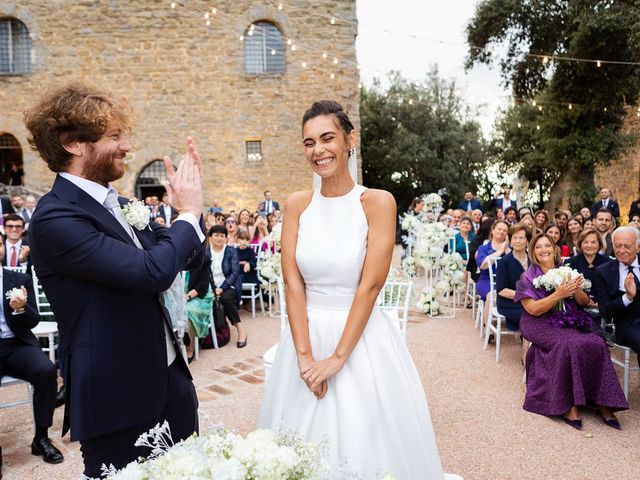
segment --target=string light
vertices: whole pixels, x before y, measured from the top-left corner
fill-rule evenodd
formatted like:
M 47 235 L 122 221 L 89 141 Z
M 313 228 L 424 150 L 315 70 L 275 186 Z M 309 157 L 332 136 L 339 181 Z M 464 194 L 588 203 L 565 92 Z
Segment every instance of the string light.
M 568 106 L 569 110 L 572 110 L 573 108 L 572 104 L 569 104 Z
M 209 18 L 209 12 L 207 12 L 204 14 L 204 18 L 208 20 Z
M 598 68 L 600 68 L 602 64 L 602 63 L 599 59 L 596 63 Z
M 296 51 L 296 45 L 294 44 L 292 45 L 291 46 L 291 51 Z
M 338 59 L 336 58 L 334 58 L 332 63 L 335 65 L 338 64 Z
M 522 126 L 522 125 L 519 121 L 517 124 L 518 128 L 521 128 Z
M 290 39 L 287 40 L 287 45 L 291 45 L 292 44 L 292 40 Z
M 549 62 L 549 58 L 548 56 L 544 56 L 543 59 L 543 63 L 546 64 Z
M 277 7 L 278 10 L 283 10 L 283 4 L 281 3 L 279 3 Z
M 331 73 L 330 76 L 331 79 L 334 79 L 335 78 L 335 74 L 333 73 Z
M 541 111 L 543 110 L 543 107 L 542 106 L 538 106 L 538 110 Z
M 411 99 L 408 101 L 409 105 L 413 105 L 413 103 L 414 103 L 412 99 Z
M 326 60 L 328 56 L 326 52 L 323 52 L 322 54 L 322 58 Z
M 210 26 L 211 23 L 210 20 L 208 20 L 205 22 L 207 26 Z
M 540 130 L 540 125 L 536 125 L 536 129 L 539 130 Z
M 271 55 L 275 55 L 276 54 L 276 50 L 274 49 L 271 50 Z
M 212 8 L 211 11 L 212 14 L 215 15 L 217 14 L 217 10 L 216 8 Z
M 301 65 L 302 68 L 306 68 L 307 64 L 306 62 L 302 62 Z
M 175 9 L 176 5 L 175 1 L 174 3 L 173 1 L 170 5 L 172 9 Z
M 336 23 L 336 22 L 335 18 L 331 18 L 330 20 L 330 24 L 333 25 L 337 24 Z
M 532 105 L 535 107 L 537 105 L 536 100 L 533 100 Z

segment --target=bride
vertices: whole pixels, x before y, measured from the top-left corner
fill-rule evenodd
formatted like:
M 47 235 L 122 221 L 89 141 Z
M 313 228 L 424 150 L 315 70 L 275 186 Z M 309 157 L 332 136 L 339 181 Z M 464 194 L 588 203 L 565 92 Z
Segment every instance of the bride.
M 288 200 L 281 236 L 283 269 L 289 326 L 281 338 L 261 409 L 257 426 L 276 430 L 293 427 L 307 440 L 317 442 L 328 440 L 331 461 L 367 479 L 390 473 L 399 480 L 444 479 L 426 400 L 418 374 L 390 314 L 374 307 L 389 270 L 395 241 L 396 207 L 394 198 L 386 191 L 370 189 L 355 184 L 348 170 L 348 158 L 356 143 L 354 127 L 340 105 L 333 101 L 315 102 L 305 113 L 302 121 L 304 153 L 311 167 L 322 179 L 321 189 L 313 192 L 296 192 Z

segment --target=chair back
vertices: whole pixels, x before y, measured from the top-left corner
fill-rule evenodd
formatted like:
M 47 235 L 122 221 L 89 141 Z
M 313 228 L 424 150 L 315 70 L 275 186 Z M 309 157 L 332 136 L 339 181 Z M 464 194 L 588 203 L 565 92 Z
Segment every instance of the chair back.
M 285 293 L 284 282 L 282 277 L 277 277 L 277 283 L 278 295 L 280 307 L 280 332 L 282 336 L 288 324 L 288 321 L 286 307 L 286 298 Z
M 383 287 L 379 295 L 376 303 L 379 308 L 383 310 L 395 310 L 398 315 L 398 325 L 402 339 L 406 341 L 406 332 L 407 328 L 409 307 L 411 299 L 412 281 L 405 282 L 387 281 Z
M 26 273 L 26 269 L 27 269 L 26 265 L 21 265 L 19 266 L 5 266 L 3 267 L 4 269 L 20 273 Z
M 489 256 L 485 259 L 487 259 L 489 275 L 490 285 L 490 291 L 488 295 L 489 307 L 489 313 L 496 305 L 496 299 L 495 282 L 496 270 L 497 264 L 501 257 L 495 257 Z
M 32 274 L 33 286 L 36 299 L 37 309 L 43 321 L 54 321 L 54 314 L 52 310 L 49 302 L 40 283 L 36 274 L 35 269 L 32 268 Z
M 250 244 L 249 246 L 254 252 L 256 256 L 258 256 L 262 249 L 262 244 Z

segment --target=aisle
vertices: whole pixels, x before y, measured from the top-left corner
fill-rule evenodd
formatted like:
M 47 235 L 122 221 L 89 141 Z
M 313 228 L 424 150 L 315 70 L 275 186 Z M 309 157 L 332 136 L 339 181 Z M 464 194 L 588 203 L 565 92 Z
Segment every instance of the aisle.
M 593 413 L 584 413 L 584 432 L 577 432 L 560 422 L 524 412 L 521 408 L 524 388 L 519 357 L 520 345 L 511 337 L 504 337 L 500 363 L 496 365 L 493 347 L 483 352 L 477 330 L 472 327 L 470 310 L 462 310 L 455 319 L 429 319 L 417 313 L 411 313 L 408 331 L 408 343 L 425 387 L 444 467 L 447 471 L 459 473 L 467 480 L 482 479 L 541 479 L 584 480 L 608 478 L 635 478 L 640 468 L 640 459 L 637 454 L 637 440 L 640 430 L 640 390 L 634 376 L 631 388 L 631 411 L 619 415 L 624 430 L 619 432 L 607 427 Z M 249 347 L 238 350 L 234 341 L 219 351 L 203 351 L 200 359 L 192 368 L 200 400 L 202 426 L 222 421 L 228 427 L 244 433 L 254 428 L 263 388 L 261 354 L 277 340 L 279 319 L 263 316 L 253 319 L 244 311 L 242 317 L 248 329 Z M 31 417 L 27 406 L 0 411 L 0 441 L 5 453 L 4 479 L 11 480 L 79 478 L 75 474 L 83 469 L 77 444 L 64 441 L 65 463 L 49 466 L 31 455 L 28 448 L 32 434 Z M 63 410 L 57 409 L 52 437 L 58 446 Z M 2 399 L 23 393 L 2 389 Z

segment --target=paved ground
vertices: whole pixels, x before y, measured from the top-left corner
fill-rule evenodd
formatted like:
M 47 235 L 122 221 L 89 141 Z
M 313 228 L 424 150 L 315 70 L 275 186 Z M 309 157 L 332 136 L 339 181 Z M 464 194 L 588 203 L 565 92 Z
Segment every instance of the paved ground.
M 563 480 L 628 479 L 638 478 L 640 467 L 638 440 L 640 436 L 640 392 L 637 375 L 633 375 L 630 396 L 631 409 L 618 415 L 625 429 L 620 432 L 605 426 L 594 413 L 584 411 L 584 432 L 573 430 L 560 421 L 528 413 L 521 409 L 524 391 L 520 361 L 521 346 L 511 337 L 504 337 L 501 362 L 496 364 L 493 346 L 483 352 L 477 330 L 473 329 L 470 310 L 463 310 L 454 319 L 428 318 L 416 313 L 411 315 L 408 333 L 408 345 L 422 378 L 429 403 L 443 464 L 447 471 L 461 474 L 466 480 L 483 479 L 559 479 Z M 278 340 L 279 319 L 265 316 L 253 319 L 246 313 L 242 315 L 248 330 L 249 345 L 244 349 L 236 349 L 234 337 L 229 345 L 219 350 L 204 351 L 192 368 L 200 400 L 202 426 L 222 421 L 229 428 L 245 433 L 254 428 L 263 389 L 262 353 Z M 0 411 L 0 443 L 4 450 L 4 479 L 75 479 L 81 477 L 82 461 L 77 445 L 59 437 L 63 410 L 56 411 L 51 436 L 65 453 L 65 463 L 50 466 L 30 455 L 29 446 L 33 428 L 29 407 L 23 406 Z M 0 402 L 24 394 L 24 385 L 1 389 Z

